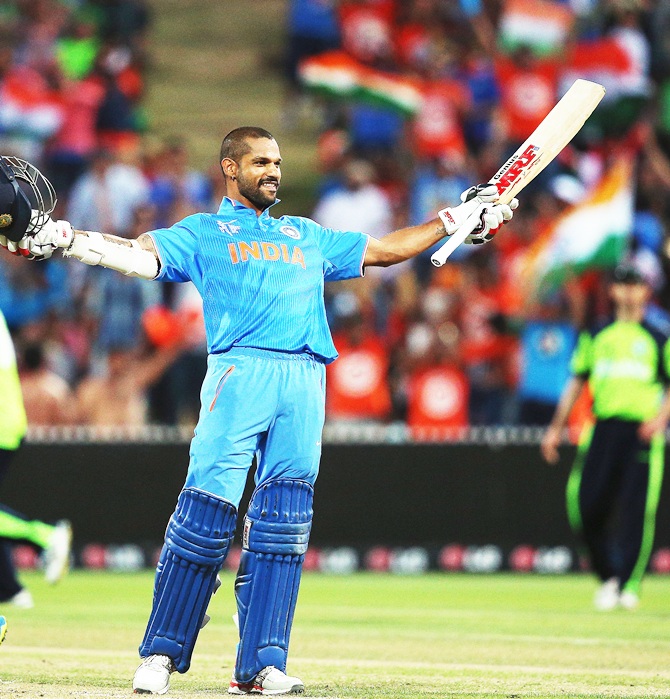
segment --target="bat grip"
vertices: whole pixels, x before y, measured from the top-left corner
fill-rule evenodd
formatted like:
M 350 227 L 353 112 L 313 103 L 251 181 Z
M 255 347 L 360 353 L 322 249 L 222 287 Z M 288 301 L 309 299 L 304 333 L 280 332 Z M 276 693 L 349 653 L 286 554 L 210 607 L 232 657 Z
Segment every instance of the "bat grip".
M 446 241 L 431 257 L 432 264 L 437 267 L 441 267 L 457 247 L 479 226 L 482 212 L 486 205 L 482 204 L 463 223 Z

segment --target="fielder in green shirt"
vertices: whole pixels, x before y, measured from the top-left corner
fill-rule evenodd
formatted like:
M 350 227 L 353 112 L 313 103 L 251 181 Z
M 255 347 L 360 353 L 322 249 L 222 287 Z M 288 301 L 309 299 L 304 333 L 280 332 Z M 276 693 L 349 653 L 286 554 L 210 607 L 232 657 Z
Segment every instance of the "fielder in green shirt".
M 581 333 L 572 361 L 573 377 L 566 386 L 552 421 L 544 436 L 541 448 L 544 458 L 551 463 L 558 461 L 558 447 L 570 412 L 587 381 L 592 395 L 595 422 L 582 436 L 567 487 L 567 505 L 570 524 L 585 545 L 593 570 L 601 582 L 594 601 L 598 610 L 609 610 L 619 606 L 631 610 L 638 606 L 641 582 L 651 555 L 664 467 L 664 436 L 670 414 L 670 398 L 666 388 L 670 375 L 670 347 L 667 336 L 643 321 L 652 290 L 639 269 L 634 264 L 622 264 L 614 270 L 610 293 L 614 306 L 614 321 L 595 331 Z
M 0 503 L 0 604 L 7 603 L 23 608 L 33 607 L 32 594 L 23 587 L 18 579 L 12 558 L 13 546 L 19 542 L 27 542 L 42 551 L 45 575 L 49 582 L 56 583 L 68 569 L 71 541 L 71 526 L 64 519 L 53 525 L 37 520 L 32 520 Z M 0 485 L 4 479 L 10 464 L 26 433 L 27 422 L 14 347 L 3 315 L 0 313 L 0 407 Z M 4 635 L 1 625 L 0 634 Z

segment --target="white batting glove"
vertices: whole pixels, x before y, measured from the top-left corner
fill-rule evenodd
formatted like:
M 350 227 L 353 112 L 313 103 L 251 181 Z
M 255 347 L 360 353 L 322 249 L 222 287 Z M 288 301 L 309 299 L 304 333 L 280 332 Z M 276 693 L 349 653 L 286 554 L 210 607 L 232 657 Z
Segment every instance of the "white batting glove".
M 443 209 L 437 213 L 444 224 L 447 235 L 452 235 L 471 215 L 479 213 L 481 221 L 480 225 L 465 240 L 465 244 L 481 244 L 491 240 L 501 225 L 513 218 L 513 212 L 518 206 L 518 201 L 515 197 L 509 204 L 499 204 L 495 203 L 499 196 L 496 185 L 486 184 L 479 184 L 468 189 L 461 194 L 462 204 L 456 207 Z
M 73 239 L 74 234 L 71 225 L 66 221 L 48 219 L 36 235 L 26 235 L 19 242 L 10 241 L 4 236 L 0 236 L 0 244 L 8 249 L 10 253 L 32 260 L 41 260 L 50 258 L 55 250 L 60 247 L 65 248 L 69 247 Z

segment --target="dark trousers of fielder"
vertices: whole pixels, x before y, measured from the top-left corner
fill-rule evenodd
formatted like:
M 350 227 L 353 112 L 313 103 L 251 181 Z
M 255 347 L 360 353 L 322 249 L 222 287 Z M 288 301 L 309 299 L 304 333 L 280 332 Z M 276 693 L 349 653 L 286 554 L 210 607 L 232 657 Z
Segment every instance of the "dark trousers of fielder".
M 619 579 L 621 588 L 637 593 L 650 558 L 654 537 L 656 515 L 664 471 L 664 437 L 658 434 L 649 445 L 638 438 L 639 422 L 612 418 L 597 421 L 594 427 L 587 430 L 580 441 L 578 452 L 567 486 L 567 505 L 570 524 L 585 546 L 594 572 L 603 581 L 613 578 Z

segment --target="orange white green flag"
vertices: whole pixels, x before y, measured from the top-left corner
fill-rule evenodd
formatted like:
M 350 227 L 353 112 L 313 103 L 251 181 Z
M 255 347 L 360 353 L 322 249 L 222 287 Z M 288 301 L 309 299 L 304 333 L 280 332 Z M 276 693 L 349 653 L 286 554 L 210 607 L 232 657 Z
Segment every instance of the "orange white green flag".
M 535 240 L 526 253 L 519 267 L 522 271 L 522 280 L 529 296 L 542 296 L 555 290 L 568 278 L 592 269 L 608 269 L 614 267 L 621 259 L 627 248 L 633 227 L 634 193 L 632 171 L 632 165 L 626 158 L 615 162 L 605 173 L 597 185 L 582 202 L 569 209 Z
M 507 51 L 512 51 L 520 46 L 530 46 L 537 55 L 548 55 L 563 51 L 574 22 L 574 14 L 568 5 L 551 0 L 506 0 L 501 17 L 498 34 L 501 47 Z
M 407 117 L 414 115 L 420 109 L 423 99 L 420 88 L 414 81 L 400 74 L 378 70 L 364 65 L 343 51 L 331 51 L 306 58 L 300 64 L 298 70 L 300 80 L 305 87 L 313 91 L 333 97 L 388 107 Z

